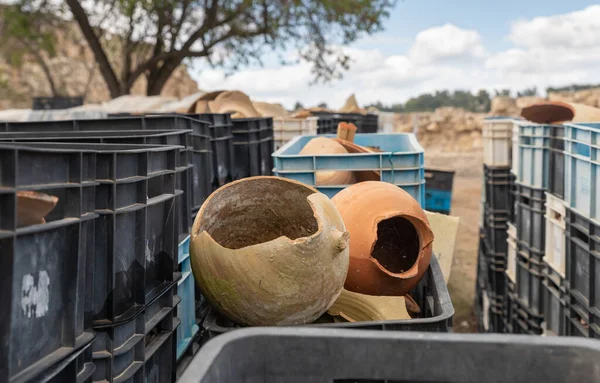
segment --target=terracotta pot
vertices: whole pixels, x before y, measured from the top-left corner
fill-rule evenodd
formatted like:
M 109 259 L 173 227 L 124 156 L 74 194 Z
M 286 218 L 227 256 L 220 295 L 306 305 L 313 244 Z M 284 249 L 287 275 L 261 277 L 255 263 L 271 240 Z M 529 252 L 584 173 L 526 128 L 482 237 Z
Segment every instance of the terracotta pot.
M 330 199 L 314 189 L 296 181 L 277 177 L 251 177 L 230 183 L 215 191 L 203 204 L 194 222 L 191 241 L 191 263 L 195 279 L 209 303 L 229 319 L 241 325 L 285 325 L 311 323 L 328 310 L 341 293 L 349 265 L 348 235 L 341 217 Z
M 572 121 L 573 122 L 594 122 L 600 120 L 600 108 L 590 106 L 576 103 L 569 103 L 557 101 L 549 101 L 535 104 L 524 108 L 520 114 L 529 121 L 540 123 L 559 123 Z
M 334 140 L 340 144 L 350 153 L 375 153 L 382 152 L 379 150 L 375 150 L 375 149 L 358 145 L 353 142 L 347 141 L 343 139 L 338 138 L 334 138 Z M 355 181 L 358 182 L 373 181 L 377 181 L 381 180 L 379 171 L 354 171 Z
M 343 218 L 350 235 L 350 266 L 345 285 L 346 290 L 369 295 L 405 295 L 419 282 L 428 267 L 432 252 L 433 234 L 426 215 L 415 199 L 397 186 L 385 182 L 370 181 L 349 186 L 334 196 L 332 200 Z
M 47 194 L 31 191 L 19 191 L 17 194 L 17 226 L 20 227 L 38 224 L 45 223 L 45 217 L 54 209 L 58 202 L 58 198 Z
M 330 138 L 322 137 L 318 137 L 310 140 L 302 149 L 299 154 L 312 155 L 339 154 L 347 154 L 348 152 L 341 144 Z M 352 184 L 356 181 L 353 172 L 345 171 L 318 171 L 316 174 L 316 185 L 347 185 Z

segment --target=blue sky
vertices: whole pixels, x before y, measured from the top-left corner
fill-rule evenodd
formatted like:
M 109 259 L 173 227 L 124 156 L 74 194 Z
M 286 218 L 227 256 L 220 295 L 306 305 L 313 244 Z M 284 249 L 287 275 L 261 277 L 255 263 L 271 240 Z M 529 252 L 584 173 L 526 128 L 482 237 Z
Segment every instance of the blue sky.
M 351 68 L 340 81 L 324 85 L 311 86 L 310 64 L 306 63 L 283 67 L 275 59 L 266 59 L 264 67 L 246 68 L 227 78 L 220 70 L 194 64 L 190 71 L 202 90 L 227 89 L 240 89 L 256 100 L 282 103 L 290 109 L 297 100 L 309 106 L 324 101 L 334 107 L 339 107 L 350 94 L 355 93 L 359 103 L 366 104 L 380 100 L 385 103 L 403 102 L 422 93 L 445 89 L 463 89 L 467 90 L 509 88 L 517 90 L 536 85 L 540 89 L 574 83 L 600 83 L 600 31 L 600 6 L 591 1 L 565 1 L 549 0 L 527 1 L 505 0 L 501 2 L 481 0 L 400 0 L 386 23 L 383 32 L 362 39 L 343 49 L 353 58 Z
M 462 28 L 478 30 L 489 49 L 494 51 L 508 48 L 511 44 L 505 38 L 510 28 L 510 23 L 516 20 L 561 14 L 583 9 L 591 5 L 598 4 L 598 1 L 562 0 L 505 0 L 501 1 L 481 0 L 398 0 L 398 4 L 385 24 L 385 31 L 380 34 L 396 37 L 406 40 L 402 45 L 405 49 L 410 43 L 410 38 L 425 29 L 448 23 L 452 23 Z M 389 44 L 386 48 L 389 53 L 397 53 L 398 47 Z

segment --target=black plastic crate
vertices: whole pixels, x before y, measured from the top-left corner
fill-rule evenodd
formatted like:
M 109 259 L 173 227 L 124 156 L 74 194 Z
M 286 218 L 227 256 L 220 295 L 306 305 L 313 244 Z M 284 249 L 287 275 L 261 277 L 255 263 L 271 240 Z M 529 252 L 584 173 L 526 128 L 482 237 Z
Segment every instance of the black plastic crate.
M 332 322 L 333 318 L 325 314 L 315 323 L 307 326 L 314 327 L 325 327 L 337 329 L 347 328 L 365 330 L 396 331 L 414 331 L 449 332 L 452 328 L 452 318 L 454 314 L 454 309 L 437 259 L 432 255 L 430 266 L 423 278 L 411 293 L 411 295 L 419 305 L 422 317 L 408 320 L 341 323 L 320 323 L 324 322 Z M 202 325 L 204 330 L 204 337 L 205 341 L 223 333 L 238 329 L 238 325 L 220 316 L 212 307 Z
M 192 197 L 193 165 L 189 165 L 184 167 L 178 167 L 176 175 L 176 197 L 175 201 L 177 218 L 176 219 L 177 224 L 176 229 L 178 236 L 178 242 L 180 242 L 189 234 L 193 223 L 192 220 Z
M 185 166 L 184 159 L 194 165 L 193 174 L 192 205 L 198 208 L 213 190 L 213 158 L 211 149 L 209 123 L 194 117 L 198 115 L 157 114 L 145 116 L 128 116 L 112 117 L 105 119 L 90 119 L 55 121 L 17 122 L 0 122 L 0 131 L 26 133 L 43 132 L 43 140 L 51 139 L 53 140 L 97 143 L 142 144 L 162 145 L 167 144 L 186 145 L 188 149 L 192 150 L 192 154 L 185 154 L 185 150 L 181 150 L 180 166 Z M 7 139 L 14 138 L 10 133 L 3 136 Z M 73 131 L 73 136 L 66 137 L 69 131 Z M 53 138 L 52 131 L 58 136 Z M 62 140 L 60 136 L 66 136 Z
M 93 381 L 116 382 L 174 382 L 176 370 L 176 346 L 175 331 L 181 322 L 175 315 L 175 308 L 181 299 L 175 294 L 176 282 L 126 323 L 99 331 L 92 345 L 93 357 L 96 366 Z
M 53 97 L 34 97 L 32 107 L 33 110 L 48 110 L 67 109 L 75 107 L 82 106 L 85 100 L 81 96 L 77 97 L 51 96 Z
M 212 126 L 231 126 L 232 124 L 231 113 L 204 113 L 202 114 L 183 114 L 185 116 L 209 123 Z
M 42 383 L 63 383 L 67 382 L 88 383 L 92 383 L 92 378 L 95 371 L 95 365 L 92 359 L 92 341 L 83 346 L 61 361 L 44 372 L 34 380 L 35 382 Z
M 515 310 L 516 306 L 514 289 L 515 291 L 514 283 L 507 278 L 506 281 L 506 292 L 504 296 L 503 317 L 503 321 L 504 333 L 513 333 L 513 318 L 515 314 L 516 316 Z
M 534 250 L 543 252 L 545 248 L 545 228 L 546 224 L 545 219 L 545 205 L 546 199 L 544 189 L 538 189 L 525 186 L 521 184 L 517 184 L 517 192 L 515 204 L 516 209 L 516 217 L 517 237 L 519 242 Z
M 191 196 L 192 192 L 191 175 L 191 151 L 187 148 L 191 146 L 191 130 L 141 130 L 133 131 L 117 130 L 115 131 L 78 131 L 6 132 L 0 133 L 0 141 L 15 142 L 21 142 L 25 143 L 39 141 L 78 143 L 112 143 L 123 144 L 172 145 L 180 146 L 179 157 L 179 164 L 176 184 L 176 188 L 186 193 L 179 200 L 177 213 L 178 217 L 177 223 L 180 233 L 187 233 L 191 225 L 191 214 L 192 206 Z M 186 181 L 187 176 L 190 182 Z
M 485 264 L 481 267 L 480 271 L 485 274 L 485 284 L 481 285 L 484 289 L 495 296 L 499 296 L 503 295 L 506 289 L 506 276 L 505 274 L 507 258 L 506 253 L 497 253 L 492 251 L 485 237 L 480 238 L 479 247 L 479 260 Z
M 317 134 L 336 134 L 337 132 L 337 125 L 336 121 L 332 118 L 322 117 L 318 117 L 317 124 Z
M 3 351 L 0 357 L 0 381 L 20 382 L 30 380 L 90 341 L 93 337 L 91 318 L 85 315 L 86 305 L 92 294 L 86 271 L 93 254 L 87 246 L 87 228 L 98 216 L 94 211 L 95 174 L 94 169 L 95 153 L 88 151 L 38 147 L 31 145 L 8 145 L 0 145 L 0 255 L 0 267 L 2 274 L 1 301 L 5 307 L 0 316 L 0 336 L 3 341 Z M 57 206 L 46 218 L 46 223 L 22 227 L 18 227 L 16 192 L 25 190 L 39 191 L 60 197 Z
M 495 211 L 509 212 L 512 210 L 513 202 L 513 196 L 511 192 L 513 182 L 510 171 L 511 167 L 495 167 L 484 165 L 484 169 L 485 201 L 490 210 Z
M 542 283 L 544 279 L 544 263 L 535 259 L 538 257 L 528 254 L 526 249 L 520 248 L 517 256 L 516 275 L 516 293 L 519 301 L 528 308 L 531 313 L 538 316 L 543 316 L 544 312 L 544 305 L 542 287 Z
M 568 297 L 558 286 L 554 285 L 552 281 L 544 280 L 543 284 L 544 304 L 544 327 L 546 335 L 559 336 L 567 335 L 566 331 L 568 318 Z
M 180 383 L 284 382 L 289 383 L 324 382 L 344 383 L 441 382 L 508 382 L 523 383 L 536 382 L 559 383 L 567 382 L 590 383 L 599 381 L 598 360 L 600 356 L 600 343 L 584 339 L 549 337 L 522 337 L 503 335 L 452 334 L 414 334 L 403 332 L 380 333 L 376 332 L 334 331 L 312 328 L 254 328 L 237 331 L 210 342 L 198 353 L 181 378 Z M 425 368 L 424 361 L 436 361 Z
M 597 311 L 600 318 L 600 225 L 569 208 L 566 208 L 566 222 L 567 226 L 566 241 L 566 284 L 570 290 L 571 295 L 577 299 L 582 305 Z
M 273 118 L 246 118 L 233 120 L 234 151 L 235 163 L 233 174 L 234 179 L 239 179 L 247 177 L 263 175 L 272 175 L 273 164 L 273 160 L 271 155 L 273 151 Z
M 432 189 L 444 191 L 452 191 L 454 174 L 455 174 L 455 171 L 449 170 L 445 170 L 429 168 L 425 168 L 425 173 L 426 189 Z
M 378 129 L 378 115 L 376 114 L 366 114 L 363 118 L 362 125 L 360 133 L 377 133 Z
M 320 112 L 311 112 L 311 114 L 320 118 L 331 118 L 334 122 L 334 132 L 333 133 L 337 132 L 337 127 L 340 122 L 353 123 L 357 128 L 357 133 L 362 133 L 362 125 L 364 118 L 363 114 L 353 113 L 342 113 Z
M 41 131 L 20 131 L 0 132 L 0 141 L 11 142 L 32 142 L 36 141 L 53 142 L 107 143 L 130 144 L 167 145 L 176 145 L 186 147 L 191 147 L 191 130 L 114 130 L 86 131 L 71 130 L 65 131 L 47 131 L 43 130 L 43 126 L 36 123 L 35 128 L 39 128 Z M 25 126 L 30 123 L 21 123 Z
M 205 136 L 209 135 L 208 129 L 209 125 L 208 123 L 182 115 L 172 114 L 168 115 L 131 116 L 123 117 L 115 117 L 103 119 L 89 119 L 46 121 L 10 122 L 0 122 L 0 131 L 10 132 L 63 131 L 101 131 L 105 130 L 112 131 L 122 131 L 151 130 L 155 131 L 176 130 L 192 130 L 192 135 L 201 135 Z
M 477 288 L 476 291 L 478 301 L 476 310 L 476 314 L 479 320 L 479 333 L 504 333 L 504 296 L 495 294 L 487 290 Z
M 506 254 L 508 250 L 508 245 L 507 241 L 508 235 L 507 231 L 508 229 L 508 214 L 495 214 L 485 208 L 484 212 L 483 233 L 486 239 L 488 245 L 491 252 Z
M 558 197 L 564 200 L 565 176 L 564 143 L 564 125 L 551 125 L 550 151 L 549 168 L 550 173 L 549 176 L 549 192 Z
M 533 314 L 530 310 L 517 296 L 512 297 L 511 319 L 510 317 L 513 333 L 517 334 L 532 335 L 539 335 L 543 334 L 543 327 L 544 316 Z

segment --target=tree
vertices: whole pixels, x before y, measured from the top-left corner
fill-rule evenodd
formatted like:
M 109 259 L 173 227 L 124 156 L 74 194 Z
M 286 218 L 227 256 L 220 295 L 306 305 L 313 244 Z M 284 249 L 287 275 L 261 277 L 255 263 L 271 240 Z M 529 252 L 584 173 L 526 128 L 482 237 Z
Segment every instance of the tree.
M 522 91 L 518 91 L 517 93 L 517 97 L 538 96 L 537 95 L 537 87 L 533 87 L 531 88 L 525 89 Z
M 327 103 L 325 102 L 320 102 L 317 106 L 321 108 L 323 108 L 327 109 L 328 107 Z
M 397 0 L 179 0 L 102 0 L 96 1 L 64 0 L 65 12 L 56 12 L 65 20 L 72 19 L 77 23 L 92 52 L 112 97 L 127 94 L 136 80 L 142 76 L 147 77 L 147 95 L 158 95 L 172 73 L 187 59 L 202 58 L 212 65 L 223 67 L 232 72 L 243 66 L 260 62 L 267 49 L 279 52 L 293 48 L 297 49 L 299 58 L 311 62 L 315 81 L 327 81 L 339 77 L 349 66 L 349 57 L 338 47 L 352 42 L 364 35 L 382 30 L 382 23 Z M 46 15 L 55 2 L 44 0 L 21 0 L 26 6 Z
M 495 96 L 510 96 L 511 92 L 510 89 L 503 89 L 499 90 L 495 90 Z
M 40 66 L 51 90 L 53 96 L 59 96 L 61 92 L 48 62 L 56 53 L 54 32 L 59 28 L 58 20 L 42 12 L 33 10 L 26 3 L 20 2 L 14 4 L 2 6 L 0 10 L 0 54 L 13 66 L 20 67 L 26 59 L 30 58 Z
M 298 101 L 297 101 L 294 106 L 293 110 L 299 110 L 304 109 L 304 108 L 303 104 Z

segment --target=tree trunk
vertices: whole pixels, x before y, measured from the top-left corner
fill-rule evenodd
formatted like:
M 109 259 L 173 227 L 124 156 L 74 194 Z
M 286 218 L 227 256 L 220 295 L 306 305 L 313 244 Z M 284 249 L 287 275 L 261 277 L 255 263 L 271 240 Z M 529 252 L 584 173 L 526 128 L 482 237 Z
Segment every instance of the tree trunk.
M 34 54 L 45 75 L 50 87 L 53 98 L 61 95 L 58 92 L 58 90 L 54 81 L 53 76 L 51 70 L 40 53 L 38 52 L 40 51 L 33 51 Z
M 87 15 L 78 0 L 66 0 L 66 1 L 88 44 L 93 53 L 102 75 L 113 99 L 124 94 L 118 79 L 98 38 L 89 22 Z
M 150 73 L 154 74 L 148 77 L 147 90 L 147 96 L 156 96 L 160 94 L 166 83 L 173 73 L 178 67 L 182 63 L 183 59 L 181 58 L 176 58 L 165 61 L 159 70 Z

